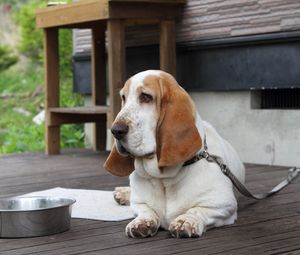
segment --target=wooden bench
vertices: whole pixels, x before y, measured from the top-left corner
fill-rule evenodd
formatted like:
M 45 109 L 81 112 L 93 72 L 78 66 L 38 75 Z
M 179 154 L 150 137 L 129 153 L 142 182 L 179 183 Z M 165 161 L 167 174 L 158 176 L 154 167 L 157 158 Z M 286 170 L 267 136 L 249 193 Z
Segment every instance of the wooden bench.
M 45 105 L 46 119 L 45 124 L 46 154 L 60 154 L 60 126 L 64 124 L 75 123 L 94 122 L 95 141 L 93 146 L 95 150 L 105 150 L 106 140 L 107 119 L 110 124 L 120 109 L 119 91 L 125 81 L 125 26 L 156 24 L 160 25 L 160 68 L 176 76 L 175 17 L 179 15 L 185 0 L 83 0 L 83 1 L 64 5 L 47 7 L 36 11 L 36 27 L 44 29 L 45 74 Z M 90 28 L 92 32 L 92 97 L 94 107 L 64 108 L 59 107 L 59 65 L 58 32 L 59 28 Z M 105 40 L 105 33 L 107 29 L 108 74 L 109 96 L 109 105 L 106 105 L 106 86 L 103 81 L 106 74 L 105 66 L 105 53 L 106 49 Z

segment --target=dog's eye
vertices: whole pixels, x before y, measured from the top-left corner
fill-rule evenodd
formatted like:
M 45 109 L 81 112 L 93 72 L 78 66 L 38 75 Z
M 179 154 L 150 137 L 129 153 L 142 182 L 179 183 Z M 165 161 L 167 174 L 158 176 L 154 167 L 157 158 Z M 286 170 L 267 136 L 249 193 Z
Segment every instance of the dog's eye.
M 139 97 L 140 102 L 143 103 L 149 103 L 153 101 L 153 99 L 152 95 L 142 92 Z
M 125 98 L 126 100 L 125 95 L 120 96 L 122 97 L 123 102 L 125 102 Z

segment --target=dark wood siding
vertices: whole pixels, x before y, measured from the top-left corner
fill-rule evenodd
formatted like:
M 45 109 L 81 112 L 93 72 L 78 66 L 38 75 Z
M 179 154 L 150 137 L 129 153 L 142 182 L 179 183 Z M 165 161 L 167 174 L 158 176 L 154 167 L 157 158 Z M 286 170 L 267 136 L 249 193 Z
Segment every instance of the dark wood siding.
M 177 79 L 182 86 L 189 91 L 212 91 L 243 90 L 269 88 L 281 88 L 300 87 L 300 32 L 288 32 L 263 35 L 194 41 L 193 43 L 179 43 L 177 49 Z M 140 71 L 159 68 L 159 50 L 157 45 L 147 46 L 131 47 L 127 49 L 126 58 L 127 78 L 135 74 Z M 89 58 L 83 58 L 79 55 L 75 57 L 75 89 L 77 92 L 90 93 L 90 85 L 87 77 L 90 72 Z

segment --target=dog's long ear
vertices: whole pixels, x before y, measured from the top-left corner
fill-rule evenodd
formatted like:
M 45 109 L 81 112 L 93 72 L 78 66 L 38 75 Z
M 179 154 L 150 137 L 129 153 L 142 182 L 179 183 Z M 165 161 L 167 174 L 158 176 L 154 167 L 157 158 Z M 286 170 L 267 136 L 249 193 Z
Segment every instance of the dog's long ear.
M 161 93 L 161 101 L 160 118 L 158 123 L 157 134 L 159 166 L 161 168 L 182 163 L 193 157 L 196 152 L 202 147 L 202 141 L 195 123 L 195 107 L 189 95 L 179 86 L 174 78 L 167 74 L 163 74 L 159 82 Z
M 123 156 L 119 154 L 116 148 L 115 143 L 112 148 L 111 152 L 108 157 L 104 164 L 104 168 L 112 174 L 118 176 L 127 176 L 131 174 L 134 170 L 134 159 L 129 156 Z

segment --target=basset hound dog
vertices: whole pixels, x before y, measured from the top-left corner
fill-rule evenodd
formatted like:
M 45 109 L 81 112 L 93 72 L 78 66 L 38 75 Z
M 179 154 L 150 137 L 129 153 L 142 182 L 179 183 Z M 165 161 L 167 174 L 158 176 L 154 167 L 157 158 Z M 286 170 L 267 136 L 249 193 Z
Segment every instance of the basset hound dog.
M 113 123 L 111 130 L 116 140 L 104 166 L 112 175 L 123 176 L 129 176 L 131 187 L 117 188 L 115 195 L 121 204 L 129 203 L 136 217 L 127 225 L 125 232 L 130 237 L 146 237 L 155 235 L 160 227 L 169 231 L 173 237 L 199 237 L 208 229 L 234 223 L 237 218 L 237 200 L 232 183 L 221 171 L 218 165 L 204 159 L 188 164 L 184 163 L 192 158 L 207 145 L 209 153 L 219 156 L 241 182 L 244 183 L 245 175 L 245 169 L 236 152 L 230 144 L 220 136 L 211 124 L 202 120 L 191 98 L 170 74 L 162 71 L 148 70 L 135 75 L 128 80 L 120 92 L 122 100 L 122 108 Z

